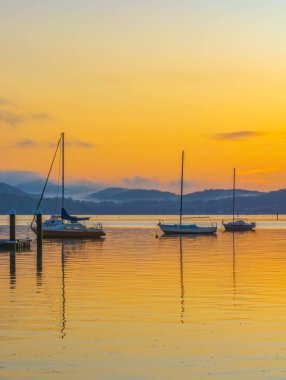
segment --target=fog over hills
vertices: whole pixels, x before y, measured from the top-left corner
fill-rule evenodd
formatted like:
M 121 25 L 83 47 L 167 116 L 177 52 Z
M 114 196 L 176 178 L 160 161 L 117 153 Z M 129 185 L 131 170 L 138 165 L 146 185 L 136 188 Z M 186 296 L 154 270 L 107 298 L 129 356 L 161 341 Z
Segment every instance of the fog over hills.
M 65 190 L 66 195 L 72 197 L 76 199 L 81 199 L 85 198 L 92 192 L 96 189 L 94 183 L 86 181 L 82 181 L 80 182 L 75 182 L 67 183 Z M 25 192 L 33 194 L 41 194 L 45 181 L 46 179 L 40 178 L 35 179 L 17 184 L 15 186 Z M 47 185 L 46 192 L 45 191 L 46 196 L 56 197 L 60 190 L 59 184 L 52 181 L 49 181 Z
M 135 189 L 121 188 L 109 188 L 95 192 L 88 192 L 82 200 L 70 198 L 68 194 L 64 204 L 70 213 L 83 214 L 104 214 L 108 215 L 117 214 L 153 214 L 158 215 L 177 214 L 179 210 L 179 195 L 174 193 L 156 190 Z M 236 197 L 237 212 L 243 214 L 263 214 L 286 213 L 286 189 L 269 192 L 259 192 L 239 189 L 236 191 L 237 199 Z M 186 194 L 184 197 L 184 212 L 187 214 L 232 214 L 232 189 L 209 189 L 207 190 Z M 0 183 L 0 213 L 5 214 L 12 208 L 16 209 L 18 214 L 33 214 L 40 195 L 24 191 L 16 186 L 12 186 L 5 183 Z M 46 195 L 42 203 L 41 208 L 45 214 L 55 213 L 59 212 L 60 202 L 57 197 Z
M 105 201 L 126 202 L 136 201 L 153 200 L 163 201 L 170 200 L 176 200 L 178 196 L 176 194 L 169 192 L 165 192 L 157 190 L 136 189 L 132 189 L 124 188 L 116 187 L 118 188 L 109 188 L 90 194 L 89 198 L 96 201 L 100 201 L 107 200 Z

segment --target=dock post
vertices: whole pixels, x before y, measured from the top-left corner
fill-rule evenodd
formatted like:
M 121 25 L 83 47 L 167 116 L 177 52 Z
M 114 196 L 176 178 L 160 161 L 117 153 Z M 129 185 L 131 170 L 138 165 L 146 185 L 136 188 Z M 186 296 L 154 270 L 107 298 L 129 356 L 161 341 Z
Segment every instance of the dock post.
M 37 230 L 37 253 L 42 253 L 42 243 L 43 239 L 42 222 L 42 210 L 38 209 L 36 212 L 36 216 Z
M 14 251 L 10 251 L 10 288 L 13 289 L 15 288 L 16 280 L 16 252 Z
M 37 235 L 37 285 L 40 286 L 42 282 L 42 242 L 43 238 L 42 225 L 42 212 L 41 210 L 37 210 L 36 212 L 36 216 L 37 230 L 36 229 Z
M 12 208 L 9 212 L 9 217 L 10 221 L 9 225 L 10 231 L 10 238 L 9 240 L 14 242 L 15 240 L 16 242 L 16 211 L 13 209 Z

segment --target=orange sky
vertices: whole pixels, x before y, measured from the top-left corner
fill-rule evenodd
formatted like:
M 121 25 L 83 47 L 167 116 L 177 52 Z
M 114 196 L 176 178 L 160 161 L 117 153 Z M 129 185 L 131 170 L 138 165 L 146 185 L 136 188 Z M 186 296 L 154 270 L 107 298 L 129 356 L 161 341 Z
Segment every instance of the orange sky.
M 186 151 L 186 180 L 191 182 L 193 190 L 209 187 L 230 187 L 232 168 L 236 165 L 239 174 L 238 186 L 261 190 L 285 187 L 286 163 L 285 157 L 286 135 L 285 91 L 286 83 L 286 27 L 283 16 L 286 6 L 279 1 L 253 1 L 252 6 L 243 0 L 236 5 L 217 0 L 215 8 L 210 0 L 177 3 L 173 1 L 136 2 L 108 0 L 104 5 L 98 1 L 61 1 L 60 5 L 53 1 L 48 4 L 30 0 L 21 5 L 15 0 L 0 6 L 0 45 L 1 49 L 0 104 L 1 151 L 0 170 L 31 171 L 46 175 L 53 152 L 53 146 L 62 130 L 66 132 L 67 148 L 67 176 L 72 180 L 86 179 L 106 184 L 127 184 L 176 190 L 172 182 L 178 178 L 181 149 Z

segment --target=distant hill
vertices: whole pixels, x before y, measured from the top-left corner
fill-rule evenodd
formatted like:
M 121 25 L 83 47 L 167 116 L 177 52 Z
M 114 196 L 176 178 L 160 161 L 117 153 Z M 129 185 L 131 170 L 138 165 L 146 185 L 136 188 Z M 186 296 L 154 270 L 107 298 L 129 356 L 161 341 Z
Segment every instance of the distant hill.
M 136 201 L 178 201 L 179 195 L 174 193 L 155 190 L 137 189 L 131 189 L 116 187 L 112 188 L 108 188 L 89 195 L 88 199 L 98 202 L 99 201 L 129 202 Z M 225 190 L 226 189 L 209 189 L 184 195 L 184 199 L 189 202 L 202 201 L 206 201 L 215 200 L 232 197 L 233 190 L 229 189 Z M 255 196 L 263 193 L 256 191 L 251 191 L 247 190 L 237 189 L 236 192 L 236 196 Z
M 75 200 L 71 198 L 66 198 L 65 203 L 66 207 L 70 213 L 79 214 L 104 214 L 108 215 L 115 214 L 125 214 L 129 215 L 140 214 L 145 215 L 152 214 L 157 215 L 178 214 L 179 210 L 179 195 L 168 192 L 162 192 L 155 190 L 149 190 L 139 189 L 135 190 L 119 188 L 110 188 L 92 194 L 91 200 Z M 286 189 L 283 189 L 266 193 L 243 190 L 237 190 L 236 208 L 238 213 L 243 214 L 273 214 L 277 212 L 286 214 Z M 232 190 L 219 190 L 207 190 L 185 195 L 183 203 L 185 214 L 232 214 Z M 39 198 L 35 195 L 27 193 L 14 186 L 11 186 L 4 183 L 0 183 L 0 213 L 5 214 L 13 207 L 18 214 L 33 214 Z M 45 214 L 49 214 L 59 212 L 60 205 L 55 197 L 48 197 L 43 200 L 41 207 Z
M 41 194 L 42 191 L 45 183 L 45 179 L 37 179 L 21 183 L 17 185 L 18 188 L 27 193 L 36 194 Z M 49 182 L 47 186 L 46 193 L 49 194 L 56 194 L 57 192 L 58 186 L 52 182 Z
M 188 201 L 195 201 L 202 200 L 204 201 L 215 200 L 232 197 L 233 193 L 233 189 L 209 189 L 192 193 L 190 193 L 185 195 L 185 199 Z M 264 194 L 262 192 L 239 189 L 236 189 L 235 193 L 237 197 L 248 196 L 255 196 L 260 194 Z
M 136 189 L 129 189 L 116 187 L 114 188 L 109 188 L 90 194 L 89 198 L 96 201 L 100 201 L 105 200 L 119 202 L 129 202 L 134 201 L 155 200 L 159 201 L 168 200 L 176 200 L 178 196 L 176 194 L 169 192 L 164 192 L 156 190 Z
M 88 197 L 90 193 L 95 190 L 95 184 L 87 181 L 79 182 L 67 183 L 65 187 L 65 192 L 67 196 L 73 197 L 77 199 L 82 199 Z M 20 183 L 16 185 L 19 189 L 27 193 L 37 195 L 41 194 L 44 186 L 45 180 L 44 178 L 40 178 Z M 46 188 L 45 195 L 48 196 L 53 197 L 57 196 L 60 192 L 60 186 L 56 183 L 52 181 L 49 181 Z
M 18 188 L 14 186 L 4 183 L 0 183 L 0 194 L 9 194 L 20 195 L 25 193 Z

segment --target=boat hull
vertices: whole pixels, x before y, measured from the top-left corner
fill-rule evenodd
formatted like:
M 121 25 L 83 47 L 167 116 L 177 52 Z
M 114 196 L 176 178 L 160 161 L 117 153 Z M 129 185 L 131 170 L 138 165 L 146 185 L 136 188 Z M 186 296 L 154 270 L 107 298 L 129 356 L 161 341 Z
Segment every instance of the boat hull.
M 255 223 L 249 223 L 241 225 L 238 225 L 230 223 L 223 223 L 223 225 L 225 229 L 226 232 L 239 232 L 252 231 L 255 229 L 256 225 Z
M 195 225 L 177 225 L 179 224 L 172 225 L 158 224 L 158 225 L 164 234 L 168 234 L 172 235 L 179 234 L 177 235 L 187 234 L 194 235 L 192 234 L 200 235 L 204 235 L 215 234 L 217 231 L 217 226 L 203 227 L 199 227 Z
M 43 229 L 43 238 L 48 239 L 96 239 L 105 236 L 105 232 L 104 231 L 100 229 L 96 229 L 91 231 L 67 231 L 61 230 Z M 36 228 L 32 228 L 32 229 L 35 234 L 37 233 Z

